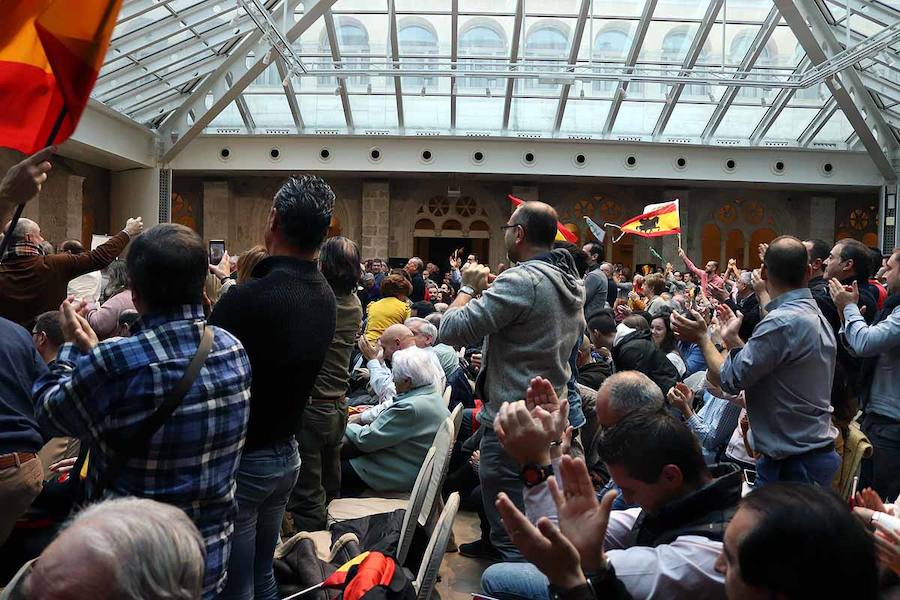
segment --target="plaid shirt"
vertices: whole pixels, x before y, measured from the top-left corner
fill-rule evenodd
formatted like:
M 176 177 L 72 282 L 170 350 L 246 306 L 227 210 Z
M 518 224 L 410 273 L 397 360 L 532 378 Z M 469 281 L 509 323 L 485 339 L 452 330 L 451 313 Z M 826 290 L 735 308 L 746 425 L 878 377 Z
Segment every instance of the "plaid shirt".
M 132 495 L 161 501 L 182 508 L 198 527 L 206 545 L 204 598 L 213 598 L 224 586 L 235 515 L 235 475 L 245 437 L 249 413 L 250 363 L 242 344 L 224 329 L 214 327 L 214 345 L 196 381 L 176 411 L 154 435 L 146 448 L 135 449 L 135 456 L 129 459 L 106 493 L 117 496 Z M 111 450 L 104 437 L 108 435 L 124 441 L 134 434 L 140 423 L 150 416 L 182 376 L 198 348 L 204 325 L 202 307 L 186 305 L 174 313 L 147 315 L 134 325 L 132 337 L 106 340 L 86 355 L 71 343 L 63 345 L 49 372 L 34 383 L 35 414 L 46 436 L 77 436 L 92 448 L 86 486 L 88 497 L 109 463 Z

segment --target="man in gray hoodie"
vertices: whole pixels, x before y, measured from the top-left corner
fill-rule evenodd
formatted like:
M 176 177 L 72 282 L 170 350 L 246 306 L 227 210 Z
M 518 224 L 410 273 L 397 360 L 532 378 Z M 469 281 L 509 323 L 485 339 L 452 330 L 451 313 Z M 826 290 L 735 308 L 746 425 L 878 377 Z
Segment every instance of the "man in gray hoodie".
M 506 534 L 494 504 L 498 492 L 504 492 L 523 510 L 522 482 L 523 466 L 530 473 L 550 473 L 549 465 L 519 465 L 505 453 L 493 429 L 494 418 L 502 404 L 523 399 L 532 377 L 541 376 L 549 380 L 559 396 L 564 397 L 570 376 L 569 357 L 585 327 L 583 313 L 584 287 L 577 274 L 571 255 L 566 250 L 551 250 L 557 231 L 557 214 L 551 206 L 540 202 L 527 202 L 515 210 L 502 230 L 509 259 L 517 264 L 499 275 L 488 288 L 488 267 L 469 264 L 462 272 L 462 286 L 456 299 L 444 315 L 440 329 L 440 341 L 457 346 L 474 344 L 483 339 L 482 364 L 476 385 L 476 396 L 485 404 L 477 418 L 485 428 L 480 448 L 480 474 L 484 507 L 491 525 L 491 541 L 505 560 L 521 560 L 521 556 Z

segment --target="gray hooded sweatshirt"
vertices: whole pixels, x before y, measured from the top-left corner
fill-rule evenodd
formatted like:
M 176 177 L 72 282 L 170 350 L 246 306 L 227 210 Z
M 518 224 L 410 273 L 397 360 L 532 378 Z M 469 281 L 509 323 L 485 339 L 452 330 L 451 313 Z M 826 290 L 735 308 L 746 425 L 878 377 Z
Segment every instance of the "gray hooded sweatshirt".
M 530 379 L 539 376 L 549 379 L 560 399 L 566 398 L 566 386 L 571 374 L 568 363 L 572 350 L 586 326 L 583 315 L 584 285 L 578 277 L 570 254 L 564 250 L 554 250 L 549 253 L 517 265 L 504 271 L 479 298 L 473 299 L 464 307 L 448 309 L 441 321 L 439 338 L 441 342 L 457 346 L 470 346 L 483 340 L 482 367 L 479 375 L 476 396 L 483 400 L 484 408 L 479 414 L 479 422 L 492 427 L 494 418 L 502 403 L 524 399 Z

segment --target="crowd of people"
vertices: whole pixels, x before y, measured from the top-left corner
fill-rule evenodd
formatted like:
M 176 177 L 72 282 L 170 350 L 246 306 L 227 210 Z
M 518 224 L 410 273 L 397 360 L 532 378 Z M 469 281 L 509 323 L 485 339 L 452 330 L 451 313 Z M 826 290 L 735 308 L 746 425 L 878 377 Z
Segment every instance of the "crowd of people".
M 458 544 L 460 554 L 493 563 L 483 572 L 480 593 L 501 600 L 537 599 L 889 597 L 900 581 L 900 518 L 894 506 L 900 483 L 900 249 L 886 257 L 853 239 L 828 241 L 783 235 L 758 248 L 760 269 L 744 269 L 736 259 L 697 266 L 680 247 L 677 260 L 636 274 L 604 260 L 603 244 L 557 242 L 557 214 L 547 203 L 525 202 L 500 226 L 509 263 L 492 268 L 457 251 L 439 265 L 414 256 L 397 269 L 385 258 L 361 256 L 357 243 L 341 236 L 326 239 L 335 194 L 321 177 L 290 177 L 274 196 L 259 246 L 213 265 L 198 233 L 169 222 L 146 229 L 138 216 L 105 243 L 88 251 L 78 239 L 50 244 L 34 220 L 7 224 L 16 206 L 35 198 L 52 169 L 50 147 L 12 167 L 0 183 L 0 219 L 8 246 L 0 261 L 0 573 L 1 598 L 280 598 L 273 559 L 279 542 L 297 533 L 327 530 L 332 499 L 411 491 L 438 432 L 457 405 L 463 411 L 442 493 L 462 492 L 464 506 L 479 514 L 482 538 Z

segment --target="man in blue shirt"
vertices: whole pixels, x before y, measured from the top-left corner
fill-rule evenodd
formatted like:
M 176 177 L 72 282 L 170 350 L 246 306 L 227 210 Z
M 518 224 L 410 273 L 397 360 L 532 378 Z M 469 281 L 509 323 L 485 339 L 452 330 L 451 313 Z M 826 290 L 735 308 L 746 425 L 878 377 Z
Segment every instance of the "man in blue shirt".
M 214 598 L 224 587 L 236 511 L 235 475 L 247 428 L 250 390 L 250 363 L 242 344 L 224 329 L 206 325 L 201 301 L 208 268 L 207 252 L 199 235 L 178 224 L 161 224 L 134 240 L 126 259 L 134 303 L 142 317 L 132 328 L 132 337 L 99 342 L 85 319 L 77 314 L 73 302 L 64 302 L 61 308 L 63 332 L 67 340 L 47 374 L 39 378 L 33 388 L 36 416 L 46 435 L 77 437 L 91 448 L 85 494 L 92 498 L 119 450 L 127 447 L 128 459 L 104 491 L 105 495 L 146 497 L 180 507 L 193 520 L 204 539 L 206 556 L 203 598 Z M 196 354 L 206 326 L 212 328 L 214 340 L 206 361 L 181 403 L 143 447 L 130 447 L 127 442 L 170 394 Z
M 791 236 L 781 236 L 773 241 L 765 253 L 761 273 L 771 300 L 765 308 L 767 314 L 756 327 L 751 338 L 744 344 L 738 334 L 742 320 L 723 304 L 718 307 L 722 336 L 729 354 L 720 354 L 710 339 L 706 325 L 699 313 L 692 311 L 693 320 L 674 313 L 672 317 L 673 329 L 682 339 L 698 343 L 703 350 L 708 366 L 707 379 L 726 393 L 735 394 L 744 391 L 754 449 L 762 454 L 757 463 L 758 485 L 778 481 L 800 481 L 828 487 L 841 461 L 834 449 L 835 430 L 831 424 L 831 391 L 836 359 L 836 341 L 832 328 L 819 309 L 808 287 L 810 268 L 806 249 L 800 240 Z

